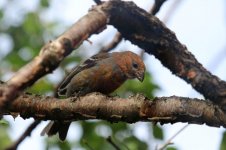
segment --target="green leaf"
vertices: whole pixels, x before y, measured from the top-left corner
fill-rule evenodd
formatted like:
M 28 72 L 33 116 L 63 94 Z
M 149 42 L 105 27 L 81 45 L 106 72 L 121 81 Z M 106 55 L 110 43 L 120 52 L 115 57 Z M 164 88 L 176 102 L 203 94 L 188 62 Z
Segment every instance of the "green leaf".
M 103 124 L 110 127 L 114 135 L 115 134 L 118 132 L 129 130 L 127 129 L 129 128 L 127 123 L 121 122 L 115 123 L 111 123 L 106 121 L 102 121 L 98 124 Z
M 18 54 L 19 53 L 16 53 L 15 51 L 10 53 L 4 58 L 3 62 L 4 61 L 10 62 L 8 63 L 11 64 L 11 69 L 14 71 L 18 70 L 19 68 L 26 64 L 26 61 L 23 60 Z
M 0 10 L 0 19 L 2 19 L 4 14 L 2 10 Z
M 49 0 L 40 0 L 40 3 L 42 7 L 49 7 L 50 3 L 49 5 Z
M 1 120 L 0 121 L 0 134 L 1 132 L 0 137 L 0 150 L 2 150 L 6 148 L 10 145 L 12 141 L 10 137 L 9 136 L 8 131 L 7 133 L 9 126 L 8 121 L 7 121 L 3 119 Z
M 0 121 L 0 125 L 9 126 L 9 122 L 3 119 L 1 120 Z
M 40 80 L 33 85 L 32 87 L 27 90 L 27 92 L 35 94 L 42 94 L 50 92 L 53 92 L 54 90 L 53 84 L 51 84 L 48 80 L 44 79 L 42 79 Z
M 220 147 L 220 150 L 226 150 L 226 132 L 224 132 L 223 135 Z
M 62 67 L 64 67 L 72 63 L 78 63 L 79 64 L 82 60 L 81 56 L 80 56 L 77 54 L 74 56 L 71 55 L 66 58 L 61 64 Z
M 163 138 L 163 132 L 162 128 L 157 125 L 153 125 L 153 136 L 157 139 L 163 140 L 164 136 Z
M 82 121 L 81 124 L 83 130 L 83 134 L 80 141 L 81 146 L 87 149 L 90 147 L 93 149 L 103 150 L 108 149 L 112 148 L 110 147 L 112 146 L 108 145 L 107 140 L 106 142 L 106 137 L 103 137 L 98 134 L 97 133 L 95 130 L 98 126 L 99 125 L 100 125 L 99 121 L 95 122 L 86 121 Z
M 135 79 L 126 81 L 121 87 L 114 92 L 115 94 L 116 92 L 118 96 L 119 95 L 123 97 L 127 97 L 132 94 L 141 93 L 150 98 L 152 98 L 154 97 L 153 93 L 155 89 L 156 90 L 160 88 L 155 84 L 154 85 L 152 77 L 150 73 L 146 72 L 145 74 L 145 78 L 143 82 L 142 83 L 139 81 Z
M 46 150 L 51 149 L 55 149 L 53 148 L 59 147 L 61 149 L 66 150 L 70 150 L 72 149 L 72 145 L 69 141 L 65 140 L 66 141 L 60 141 L 58 137 L 57 136 L 53 136 L 55 137 L 46 138 L 46 143 L 45 148 Z
M 175 147 L 167 147 L 167 150 L 177 150 L 177 148 Z
M 144 142 L 140 140 L 134 136 L 131 136 L 127 138 L 122 142 L 128 147 L 129 150 L 146 150 L 148 147 L 147 143 Z

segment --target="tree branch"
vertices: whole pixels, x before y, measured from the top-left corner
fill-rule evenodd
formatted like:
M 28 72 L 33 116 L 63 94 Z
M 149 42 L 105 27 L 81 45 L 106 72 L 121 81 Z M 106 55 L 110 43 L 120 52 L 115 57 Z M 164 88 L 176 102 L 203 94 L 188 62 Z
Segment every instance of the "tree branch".
M 34 121 L 33 123 L 29 125 L 29 126 L 20 137 L 19 139 L 18 139 L 11 145 L 7 148 L 4 150 L 17 150 L 17 149 L 19 145 L 26 137 L 31 135 L 31 131 L 32 132 L 35 127 L 36 129 L 36 126 L 41 122 L 39 121 Z
M 159 19 L 142 9 L 138 7 L 132 2 L 113 1 L 109 1 L 101 5 L 101 10 L 107 14 L 110 20 L 109 23 L 118 29 L 122 36 L 136 45 L 143 49 L 148 53 L 152 54 L 161 61 L 161 63 L 172 71 L 172 73 L 176 75 L 184 80 L 188 83 L 192 85 L 194 89 L 203 94 L 205 98 L 209 99 L 214 102 L 221 105 L 226 105 L 226 82 L 222 81 L 218 77 L 213 75 L 204 68 L 187 49 L 184 45 L 180 43 L 174 33 L 167 28 Z M 96 9 L 100 8 L 98 5 Z M 130 24 L 128 27 L 128 22 Z M 117 10 L 120 8 L 120 11 Z
M 120 33 L 121 32 L 117 32 L 114 37 L 112 41 L 106 45 L 101 48 L 100 51 L 100 52 L 104 52 L 104 53 L 108 52 L 112 50 L 117 46 L 118 46 L 118 45 L 122 40 L 123 39 Z
M 114 1 L 109 1 L 97 6 L 96 6 L 86 15 L 82 18 L 67 31 L 54 41 L 50 42 L 43 47 L 39 55 L 33 59 L 30 63 L 17 72 L 5 85 L 0 87 L 0 110 L 4 111 L 1 109 L 5 104 L 9 104 L 13 99 L 17 97 L 19 92 L 31 85 L 37 80 L 46 74 L 54 70 L 64 57 L 68 55 L 73 49 L 79 45 L 92 34 L 104 28 L 107 22 L 115 26 L 125 38 L 142 48 L 147 52 L 152 54 L 161 61 L 163 65 L 170 69 L 174 74 L 180 77 L 190 84 L 207 98 L 216 103 L 221 104 L 226 104 L 226 83 L 206 70 L 187 49 L 187 48 L 178 41 L 174 33 L 167 28 L 159 19 L 143 10 L 139 8 L 132 2 Z
M 114 37 L 112 41 L 105 46 L 100 49 L 100 52 L 108 52 L 112 50 L 121 42 L 123 38 L 120 32 L 117 32 Z M 166 0 L 155 0 L 153 7 L 150 9 L 150 13 L 153 15 L 157 15 L 156 14 L 160 9 L 163 4 Z
M 111 137 L 112 136 L 110 136 L 106 138 L 107 142 L 109 142 L 115 149 L 116 150 L 121 150 L 119 146 L 115 143 L 114 142 Z
M 64 57 L 68 55 L 85 40 L 91 35 L 100 31 L 103 30 L 106 25 L 107 21 L 107 17 L 105 14 L 95 10 L 92 10 L 71 27 L 71 28 L 60 36 L 55 40 L 50 42 L 43 46 L 43 47 L 40 51 L 39 55 L 35 57 L 32 61 L 22 68 L 7 82 L 5 86 L 0 87 L 0 110 L 9 105 L 11 101 L 17 97 L 21 91 L 22 91 L 27 87 L 31 85 L 40 78 L 45 75 L 51 72 L 58 67 L 59 63 L 64 59 Z
M 102 3 L 101 0 L 94 0 L 94 2 L 98 5 Z
M 139 121 L 158 122 L 162 124 L 168 123 L 185 122 L 197 124 L 202 124 L 204 123 L 210 126 L 219 127 L 221 126 L 226 127 L 226 116 L 220 108 L 209 101 L 205 101 L 197 99 L 191 99 L 182 97 L 178 97 L 174 96 L 170 97 L 155 98 L 153 101 L 141 95 L 132 96 L 128 98 L 108 97 L 99 93 L 92 93 L 83 97 L 62 99 L 60 100 L 53 97 L 43 97 L 43 96 L 23 94 L 12 103 L 8 110 L 4 112 L 4 115 L 11 115 L 15 116 L 19 115 L 24 119 L 32 117 L 38 120 L 53 120 L 66 121 L 96 119 L 101 119 L 106 120 L 112 122 L 117 122 L 121 121 L 130 123 L 134 123 Z
M 154 4 L 151 10 L 150 11 L 151 14 L 154 15 L 159 11 L 162 5 L 166 0 L 155 0 Z

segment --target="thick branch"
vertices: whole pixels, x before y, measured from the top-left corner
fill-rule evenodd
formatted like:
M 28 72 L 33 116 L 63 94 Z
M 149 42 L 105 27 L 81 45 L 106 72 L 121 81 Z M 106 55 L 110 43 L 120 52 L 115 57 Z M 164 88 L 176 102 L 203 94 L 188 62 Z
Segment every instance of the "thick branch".
M 105 46 L 100 49 L 100 52 L 108 52 L 115 48 L 122 40 L 123 39 L 121 33 L 119 32 L 117 32 L 114 37 L 112 41 Z M 153 6 L 150 10 L 150 12 L 152 15 L 156 15 L 156 14 L 160 9 L 162 5 L 166 0 L 155 0 L 155 2 Z
M 45 97 L 29 95 L 23 95 L 16 99 L 12 104 L 8 111 L 4 112 L 4 115 L 9 114 L 14 116 L 19 115 L 24 118 L 28 118 L 32 117 L 39 120 L 77 120 L 100 119 L 107 120 L 111 122 L 117 122 L 121 121 L 125 122 L 132 123 L 139 121 L 150 121 L 159 122 L 162 124 L 168 123 L 185 122 L 191 123 L 200 124 L 206 123 L 207 125 L 217 127 L 221 126 L 226 127 L 226 116 L 222 110 L 217 106 L 208 101 L 199 100 L 173 96 L 169 97 L 155 98 L 152 102 L 151 100 L 140 95 L 133 96 L 125 99 L 117 97 L 109 97 L 102 95 L 98 93 L 92 93 L 83 97 L 77 98 L 72 98 L 64 99 L 60 100 L 52 97 Z
M 7 106 L 12 100 L 18 96 L 19 92 L 23 90 L 27 87 L 31 85 L 40 78 L 48 73 L 51 73 L 55 69 L 56 69 L 59 64 L 64 58 L 64 57 L 68 55 L 85 40 L 91 35 L 102 30 L 106 25 L 107 21 L 107 17 L 102 13 L 94 10 L 90 12 L 76 23 L 67 31 L 60 36 L 55 40 L 48 43 L 42 48 L 38 56 L 37 56 L 29 63 L 18 71 L 7 83 L 4 87 L 0 87 L 0 111 L 3 106 Z
M 142 48 L 147 52 L 152 54 L 157 58 L 176 75 L 180 77 L 189 83 L 198 91 L 204 95 L 208 99 L 219 104 L 226 104 L 226 83 L 210 73 L 204 68 L 186 48 L 186 47 L 179 42 L 173 32 L 166 28 L 164 24 L 155 17 L 142 9 L 138 8 L 133 2 L 109 1 L 97 6 L 81 19 L 66 32 L 54 41 L 50 42 L 43 47 L 39 55 L 27 65 L 24 67 L 10 79 L 4 87 L 0 87 L 0 110 L 8 101 L 8 103 L 18 95 L 18 93 L 46 74 L 54 70 L 64 57 L 68 55 L 72 50 L 80 44 L 92 34 L 99 31 L 105 27 L 107 20 L 118 29 L 123 36 L 124 37 Z
M 132 2 L 112 1 L 104 3 L 101 7 L 102 11 L 109 15 L 110 20 L 109 24 L 111 24 L 118 29 L 122 36 L 133 43 L 143 49 L 148 53 L 152 54 L 161 61 L 161 63 L 172 71 L 176 75 L 180 77 L 190 84 L 199 92 L 212 101 L 219 104 L 226 104 L 226 83 L 206 70 L 195 58 L 187 49 L 184 45 L 180 43 L 174 33 L 167 28 L 159 19 L 142 9 L 138 7 Z M 97 9 L 99 9 L 99 5 Z

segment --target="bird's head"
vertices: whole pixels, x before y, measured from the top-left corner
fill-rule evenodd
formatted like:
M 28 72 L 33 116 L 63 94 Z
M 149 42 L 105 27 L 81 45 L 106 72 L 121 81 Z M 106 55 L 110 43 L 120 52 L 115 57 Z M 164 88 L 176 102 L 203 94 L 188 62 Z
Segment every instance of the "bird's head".
M 124 51 L 126 52 L 122 52 L 121 59 L 122 64 L 124 64 L 121 68 L 125 74 L 128 79 L 132 79 L 136 78 L 140 81 L 142 82 L 144 80 L 145 70 L 145 65 L 142 59 L 141 58 L 141 57 L 134 53 L 130 51 Z

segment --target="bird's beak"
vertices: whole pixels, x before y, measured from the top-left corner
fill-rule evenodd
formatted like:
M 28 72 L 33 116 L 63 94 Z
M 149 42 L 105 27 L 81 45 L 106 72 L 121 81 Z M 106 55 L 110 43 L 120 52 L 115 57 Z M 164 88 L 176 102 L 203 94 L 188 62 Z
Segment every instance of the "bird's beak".
M 141 82 L 143 82 L 145 75 L 145 73 L 143 72 L 137 72 L 136 74 L 136 78 Z

